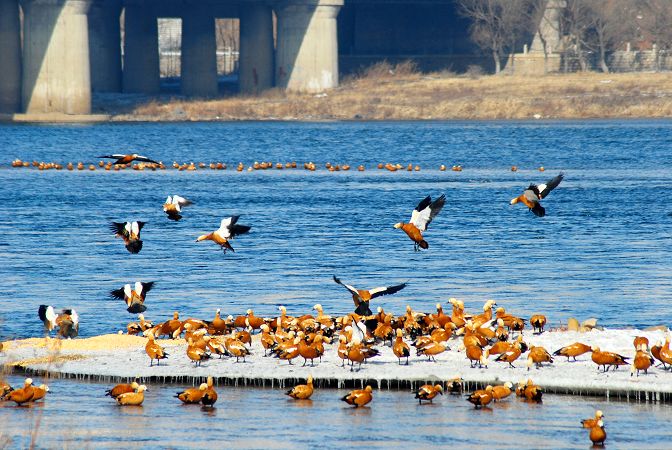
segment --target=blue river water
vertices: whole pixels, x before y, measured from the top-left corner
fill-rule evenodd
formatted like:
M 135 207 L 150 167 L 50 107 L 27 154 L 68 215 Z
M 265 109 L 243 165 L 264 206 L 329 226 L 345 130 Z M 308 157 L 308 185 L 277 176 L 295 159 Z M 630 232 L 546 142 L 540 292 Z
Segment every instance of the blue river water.
M 0 340 L 42 335 L 37 313 L 39 304 L 76 308 L 81 318 L 80 336 L 121 331 L 132 318 L 121 301 L 108 299 L 109 291 L 138 280 L 157 282 L 146 301 L 148 319 L 160 322 L 177 310 L 184 317 L 212 318 L 217 307 L 225 314 L 242 314 L 250 307 L 260 316 L 276 315 L 278 305 L 286 305 L 290 314 L 306 313 L 319 302 L 330 315 L 352 311 L 351 296 L 332 281 L 332 274 L 360 288 L 409 282 L 408 288 L 374 302 L 399 315 L 407 305 L 424 312 L 453 296 L 464 300 L 467 310 L 478 311 L 487 298 L 524 317 L 541 311 L 555 327 L 571 317 L 595 317 L 607 327 L 644 327 L 671 323 L 672 275 L 672 151 L 672 121 L 593 121 L 589 122 L 208 123 L 67 125 L 0 125 L 0 182 L 3 204 L 0 214 Z M 552 396 L 542 406 L 513 402 L 476 415 L 463 400 L 445 397 L 437 405 L 420 409 L 402 393 L 380 392 L 373 407 L 360 411 L 343 410 L 336 391 L 327 391 L 307 406 L 286 402 L 280 392 L 266 389 L 231 389 L 215 412 L 167 405 L 174 387 L 151 386 L 146 407 L 124 411 L 98 395 L 108 386 L 58 380 L 45 405 L 17 409 L 1 403 L 0 418 L 13 448 L 29 445 L 27 426 L 43 408 L 40 447 L 95 446 L 206 447 L 216 440 L 237 447 L 342 446 L 472 446 L 587 447 L 587 433 L 577 427 L 577 420 L 602 406 L 619 419 L 608 430 L 614 447 L 664 447 L 668 438 L 655 431 L 669 423 L 669 407 Z M 43 171 L 11 168 L 11 160 L 97 163 L 101 154 L 137 152 L 164 162 L 227 162 L 226 171 Z M 409 219 L 412 210 L 423 197 L 446 194 L 447 203 L 426 234 L 430 249 L 414 253 L 412 242 L 392 224 Z M 547 217 L 537 218 L 524 207 L 508 205 L 530 182 L 542 183 L 563 170 L 567 178 L 544 202 Z M 218 228 L 221 219 L 236 214 L 253 230 L 231 242 L 237 252 L 224 254 L 211 242 L 194 242 L 198 236 Z M 145 220 L 143 251 L 133 256 L 108 230 L 109 221 Z M 231 169 L 241 161 L 248 167 L 255 161 L 317 163 L 318 171 L 272 170 L 239 173 Z M 168 221 L 161 209 L 164 199 L 176 193 L 194 201 L 179 222 Z M 71 438 L 63 428 L 62 414 L 87 418 Z M 376 163 L 420 164 L 419 172 L 377 170 Z M 327 172 L 325 162 L 365 166 L 367 171 Z M 463 172 L 438 171 L 439 164 L 462 165 Z M 52 427 L 61 431 L 52 443 L 46 435 Z M 212 428 L 219 418 L 228 425 Z

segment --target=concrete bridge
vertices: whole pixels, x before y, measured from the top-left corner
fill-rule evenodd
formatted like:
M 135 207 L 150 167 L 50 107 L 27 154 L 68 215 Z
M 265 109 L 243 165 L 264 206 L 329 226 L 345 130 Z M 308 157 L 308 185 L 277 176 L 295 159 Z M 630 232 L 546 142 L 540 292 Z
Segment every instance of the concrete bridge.
M 92 92 L 160 93 L 157 17 L 178 17 L 182 19 L 181 86 L 183 95 L 207 97 L 217 95 L 215 18 L 240 18 L 239 90 L 253 94 L 275 86 L 294 91 L 316 92 L 338 86 L 340 62 L 347 70 L 383 58 L 394 60 L 417 57 L 420 62 L 439 62 L 454 69 L 483 59 L 468 40 L 468 23 L 456 13 L 455 0 L 344 0 L 305 0 L 0 0 L 0 113 L 24 112 L 30 114 L 90 114 Z

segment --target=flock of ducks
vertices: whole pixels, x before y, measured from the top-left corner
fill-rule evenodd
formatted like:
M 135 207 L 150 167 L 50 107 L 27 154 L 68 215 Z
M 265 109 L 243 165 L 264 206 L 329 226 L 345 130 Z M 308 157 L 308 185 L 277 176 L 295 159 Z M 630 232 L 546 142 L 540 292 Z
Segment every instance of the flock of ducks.
M 214 356 L 235 358 L 239 362 L 249 356 L 253 332 L 258 333 L 264 352 L 290 364 L 299 357 L 312 366 L 325 352 L 325 345 L 336 344 L 338 357 L 353 371 L 381 353 L 375 346 L 389 344 L 399 363 L 408 365 L 412 346 L 416 355 L 433 361 L 448 349 L 449 339 L 460 340 L 459 351 L 463 351 L 471 367 L 487 368 L 490 356 L 496 355 L 495 361 L 512 367 L 527 352 L 527 368 L 553 363 L 553 357 L 544 347 L 527 345 L 521 338 L 527 320 L 509 314 L 492 300 L 486 301 L 481 314 L 467 314 L 461 300 L 451 299 L 452 313 L 448 316 L 439 303 L 434 313 L 420 313 L 407 306 L 405 314 L 396 317 L 379 307 L 374 315 L 369 302 L 379 296 L 393 294 L 403 289 L 407 283 L 365 290 L 353 287 L 334 276 L 334 280 L 352 295 L 355 312 L 339 317 L 326 316 L 320 304 L 313 307 L 316 313 L 291 318 L 281 306 L 279 316 L 271 318 L 256 317 L 251 309 L 243 316 L 222 318 L 218 309 L 213 320 L 190 318 L 181 321 L 176 311 L 171 319 L 155 325 L 141 314 L 126 327 L 129 334 L 141 334 L 147 337 L 145 350 L 152 366 L 170 357 L 156 340 L 164 336 L 174 339 L 185 335 L 187 357 L 197 366 Z M 433 201 L 429 195 L 417 204 L 408 222 L 398 222 L 393 227 L 403 231 L 413 243 L 415 252 L 430 248 L 423 234 L 445 205 L 446 197 L 442 195 Z M 541 401 L 543 390 L 530 380 L 524 380 L 514 390 L 512 382 L 475 391 L 466 397 L 477 409 L 504 399 L 513 393 L 530 401 Z M 79 323 L 76 311 L 68 309 L 57 315 L 51 306 L 41 305 L 38 312 L 47 333 L 58 327 L 60 337 L 76 337 Z M 628 358 L 577 342 L 554 352 L 556 356 L 576 357 L 590 350 L 593 362 L 606 371 L 627 363 Z M 541 202 L 565 177 L 561 173 L 543 184 L 532 184 L 509 203 L 523 203 L 538 218 L 546 214 Z M 234 250 L 229 241 L 249 231 L 251 227 L 238 224 L 239 215 L 222 219 L 219 229 L 197 237 L 196 242 L 211 240 L 225 252 Z M 124 301 L 130 314 L 146 312 L 146 294 L 154 287 L 155 282 L 137 282 L 112 291 L 110 297 Z M 164 170 L 165 164 L 134 153 L 100 156 L 113 162 L 100 162 L 99 167 L 110 170 L 136 169 Z M 130 254 L 142 251 L 141 231 L 145 223 L 140 221 L 112 222 L 110 227 L 116 237 L 121 238 Z M 143 403 L 146 386 L 135 382 L 116 386 L 105 393 L 122 405 L 139 405 Z M 205 384 L 176 393 L 182 403 L 198 403 L 211 407 L 218 399 L 210 376 Z M 43 398 L 48 390 L 47 386 L 33 387 L 31 379 L 26 379 L 24 388 L 14 390 L 3 385 L 3 397 L 20 405 Z M 648 341 L 640 340 L 637 344 L 632 373 L 647 372 L 655 360 L 648 353 Z M 174 194 L 166 199 L 163 209 L 169 220 L 181 220 L 183 208 L 194 202 Z M 356 407 L 365 406 L 373 400 L 372 387 L 367 387 L 349 392 L 342 400 Z M 444 385 L 423 385 L 415 391 L 415 399 L 430 402 L 444 393 Z M 298 400 L 309 399 L 313 393 L 313 380 L 310 376 L 306 383 L 292 388 L 286 395 Z M 590 439 L 597 443 L 604 442 L 606 436 L 601 415 L 597 422 L 584 421 L 584 426 L 590 422 Z M 298 168 L 296 163 L 255 163 L 246 170 L 287 169 Z M 544 315 L 536 314 L 528 320 L 536 333 L 543 333 L 546 322 Z M 665 364 L 672 364 L 668 338 L 666 344 L 653 354 Z M 180 170 L 195 170 L 209 167 L 204 163 L 174 164 L 170 167 Z M 445 388 L 450 393 L 461 393 L 461 380 L 451 380 Z M 403 170 L 405 166 L 380 163 L 377 169 L 392 171 Z M 39 169 L 63 169 L 60 165 L 32 162 Z M 350 170 L 350 165 L 327 165 L 329 171 Z M 210 163 L 212 170 L 226 170 L 224 163 Z M 65 168 L 85 170 L 84 163 L 69 164 Z M 31 164 L 17 160 L 11 164 L 15 167 L 27 167 Z M 316 164 L 304 163 L 304 169 L 315 172 Z M 406 171 L 419 171 L 419 166 L 407 165 Z M 242 171 L 246 168 L 241 162 L 235 170 Z M 453 166 L 451 170 L 461 172 L 462 166 Z M 443 164 L 438 170 L 448 170 Z
M 97 165 L 89 163 L 79 162 L 75 163 L 69 162 L 64 165 L 59 163 L 39 161 L 23 161 L 17 158 L 11 162 L 11 166 L 17 168 L 28 168 L 33 167 L 39 170 L 63 170 L 94 171 L 99 168 L 108 171 L 121 171 L 127 169 L 139 171 L 149 170 L 151 171 L 173 169 L 180 171 L 194 171 L 207 169 L 214 170 L 228 170 L 228 164 L 221 162 L 199 162 L 179 163 L 175 161 L 167 165 L 162 162 L 157 162 L 141 155 L 135 154 L 117 154 L 97 157 L 105 159 L 116 159 L 112 162 L 99 161 Z M 256 161 L 250 165 L 245 165 L 242 161 L 235 165 L 235 170 L 239 172 L 275 169 L 276 170 L 296 169 L 300 167 L 296 161 L 283 163 L 261 162 Z M 421 170 L 421 166 L 417 164 L 403 164 L 386 162 L 375 165 L 378 170 L 386 170 L 390 172 L 404 171 L 411 172 L 417 172 Z M 348 164 L 333 164 L 327 161 L 323 167 L 330 172 L 349 171 L 354 168 L 359 172 L 366 172 L 366 167 L 361 164 L 356 166 Z M 442 164 L 438 166 L 438 171 L 446 171 L 461 172 L 463 169 L 462 165 L 447 166 Z M 312 161 L 303 163 L 303 170 L 314 172 L 318 170 L 318 165 Z M 515 165 L 510 168 L 511 172 L 516 172 L 520 169 Z M 546 169 L 541 165 L 538 170 L 543 173 Z

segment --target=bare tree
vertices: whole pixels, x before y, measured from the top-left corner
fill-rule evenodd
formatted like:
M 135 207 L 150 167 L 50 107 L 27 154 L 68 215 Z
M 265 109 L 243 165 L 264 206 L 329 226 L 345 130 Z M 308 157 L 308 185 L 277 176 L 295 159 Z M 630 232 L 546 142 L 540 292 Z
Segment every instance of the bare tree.
M 642 0 L 638 3 L 643 3 L 639 11 L 638 17 L 639 21 L 639 28 L 644 38 L 649 40 L 660 49 L 668 50 L 672 48 L 672 1 L 668 0 Z M 659 57 L 657 53 L 654 61 L 656 70 L 659 70 Z
M 592 26 L 589 35 L 592 39 L 586 39 L 586 46 L 595 50 L 599 56 L 599 64 L 602 71 L 608 74 L 609 68 L 606 62 L 606 54 L 619 48 L 626 42 L 636 37 L 636 25 L 637 9 L 634 0 L 592 0 L 586 3 L 587 12 L 591 17 Z
M 481 48 L 490 52 L 495 64 L 495 72 L 500 74 L 502 57 L 514 49 L 523 33 L 528 29 L 529 13 L 529 0 L 459 0 L 458 7 L 459 13 L 472 21 L 470 28 L 471 39 Z

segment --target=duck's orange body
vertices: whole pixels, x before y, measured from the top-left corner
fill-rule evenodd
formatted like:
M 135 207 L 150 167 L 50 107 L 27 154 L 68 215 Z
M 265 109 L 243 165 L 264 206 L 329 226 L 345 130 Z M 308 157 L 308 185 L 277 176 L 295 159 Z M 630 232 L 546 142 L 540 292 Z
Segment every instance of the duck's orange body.
M 568 362 L 570 357 L 576 362 L 576 357 L 591 351 L 591 346 L 578 342 L 577 342 L 561 348 L 554 352 L 554 355 L 559 356 L 563 356 L 567 357 Z
M 361 407 L 366 405 L 371 402 L 373 398 L 372 393 L 372 387 L 367 385 L 365 389 L 361 390 L 354 390 L 349 393 L 341 399 L 350 405 L 357 407 Z

